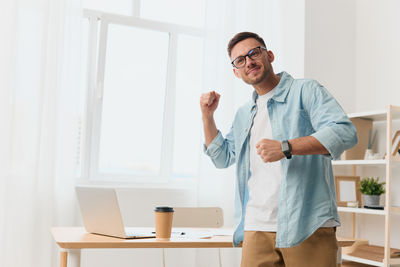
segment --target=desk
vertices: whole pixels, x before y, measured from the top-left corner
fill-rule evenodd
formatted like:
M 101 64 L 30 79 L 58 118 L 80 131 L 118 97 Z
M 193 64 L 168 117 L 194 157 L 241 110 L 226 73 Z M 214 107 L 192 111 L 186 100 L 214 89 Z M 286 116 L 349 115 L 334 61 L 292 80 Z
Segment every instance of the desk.
M 60 267 L 67 267 L 67 259 L 69 267 L 80 267 L 80 253 L 81 249 L 117 248 L 233 248 L 232 236 L 220 236 L 216 235 L 211 238 L 198 239 L 180 238 L 181 237 L 173 238 L 168 241 L 161 241 L 154 238 L 146 239 L 123 239 L 87 233 L 83 227 L 55 227 L 51 229 L 53 237 L 58 245 L 61 249 L 60 256 Z M 354 240 L 341 238 L 338 238 L 339 247 L 350 246 L 354 243 Z

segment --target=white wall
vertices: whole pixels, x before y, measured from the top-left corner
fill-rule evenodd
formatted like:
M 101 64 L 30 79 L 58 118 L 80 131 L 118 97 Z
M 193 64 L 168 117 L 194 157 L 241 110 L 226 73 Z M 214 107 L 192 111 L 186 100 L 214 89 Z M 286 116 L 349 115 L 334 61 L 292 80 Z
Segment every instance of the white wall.
M 277 64 L 274 64 L 274 70 L 277 72 L 282 71 L 286 71 L 291 74 L 295 78 L 303 78 L 305 69 L 304 67 L 305 63 L 305 42 L 306 38 L 305 31 L 305 20 L 306 12 L 305 14 L 306 5 L 304 0 L 297 1 L 285 0 L 281 0 L 281 9 L 280 16 L 281 24 L 280 29 L 282 38 L 280 47 L 281 49 L 277 55 Z
M 327 0 L 306 0 L 305 17 L 305 63 L 304 65 L 306 78 L 312 78 L 317 80 L 329 90 L 342 106 L 346 112 L 355 112 L 355 42 L 356 38 L 355 29 L 355 16 L 356 8 L 355 1 L 350 0 L 339 0 L 335 1 Z
M 358 111 L 376 109 L 381 109 L 389 104 L 400 105 L 400 77 L 399 73 L 400 67 L 400 1 L 392 0 L 383 1 L 373 0 L 357 0 L 356 27 L 356 94 L 357 98 L 356 105 Z

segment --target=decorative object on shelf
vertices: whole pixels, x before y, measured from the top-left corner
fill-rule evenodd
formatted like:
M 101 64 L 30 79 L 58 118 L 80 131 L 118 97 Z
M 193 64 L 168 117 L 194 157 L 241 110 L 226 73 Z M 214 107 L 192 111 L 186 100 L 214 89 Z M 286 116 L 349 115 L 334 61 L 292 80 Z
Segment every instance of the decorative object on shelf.
M 342 253 L 347 254 L 353 253 L 359 246 L 364 245 L 369 245 L 369 240 L 367 239 L 355 238 L 355 241 L 353 245 L 351 246 L 343 247 L 342 249 Z
M 365 151 L 364 160 L 373 160 L 380 159 L 383 157 L 378 153 L 373 153 L 373 150 L 372 149 L 368 149 Z
M 367 148 L 365 152 L 364 159 L 366 160 L 379 159 L 379 153 L 375 153 L 373 152 L 373 148 L 376 138 L 377 131 L 375 130 L 373 137 L 372 136 L 372 130 L 371 128 L 368 132 L 368 139 Z
M 341 160 L 360 160 L 364 159 L 366 149 L 367 149 L 368 142 L 368 138 L 367 133 L 371 130 L 373 125 L 373 121 L 371 119 L 361 118 L 350 118 L 351 121 L 355 127 L 357 131 L 358 143 L 353 147 L 352 148 L 345 151 L 344 152 L 341 157 Z
M 344 207 L 348 207 L 348 205 L 358 208 L 358 203 L 361 203 L 361 195 L 359 190 L 357 190 L 357 187 L 360 181 L 360 176 L 335 176 L 335 182 L 337 197 L 337 202 L 338 206 Z
M 384 247 L 372 245 L 365 245 L 361 244 L 361 245 L 356 246 L 354 250 L 350 253 L 345 253 L 350 256 L 357 257 L 369 260 L 371 261 L 380 262 L 382 263 L 384 258 Z M 399 254 L 400 250 L 395 248 L 390 248 L 390 252 L 389 254 L 391 258 L 397 258 Z M 385 265 L 375 265 L 378 266 L 387 266 Z
M 392 156 L 394 156 L 399 155 L 400 153 L 400 130 L 398 130 L 395 134 L 392 140 L 392 152 L 391 150 Z
M 348 201 L 347 203 L 347 207 L 356 208 L 360 207 L 359 206 L 359 202 L 357 201 Z
M 372 177 L 364 177 L 359 183 L 360 187 L 359 191 L 363 194 L 364 198 L 364 207 L 367 208 L 380 208 L 379 204 L 380 196 L 381 194 L 385 193 L 385 187 L 384 189 L 385 182 L 379 182 L 379 177 L 376 178 Z

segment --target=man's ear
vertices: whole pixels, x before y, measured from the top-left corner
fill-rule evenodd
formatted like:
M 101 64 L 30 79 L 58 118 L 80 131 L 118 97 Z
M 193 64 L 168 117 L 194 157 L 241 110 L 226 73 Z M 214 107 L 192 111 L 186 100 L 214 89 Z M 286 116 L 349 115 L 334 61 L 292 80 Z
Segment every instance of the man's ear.
M 241 79 L 241 78 L 240 74 L 236 68 L 233 68 L 234 75 L 238 78 Z
M 268 61 L 272 63 L 274 60 L 274 55 L 272 51 L 269 50 L 267 51 Z

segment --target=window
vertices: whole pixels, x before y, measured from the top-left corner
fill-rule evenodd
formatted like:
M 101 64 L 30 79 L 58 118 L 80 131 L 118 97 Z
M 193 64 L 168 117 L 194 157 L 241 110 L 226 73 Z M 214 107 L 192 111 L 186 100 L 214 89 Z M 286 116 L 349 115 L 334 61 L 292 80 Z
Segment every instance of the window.
M 200 150 L 201 146 L 197 146 L 193 145 L 201 142 L 200 138 L 201 126 L 201 114 L 199 108 L 199 98 L 201 91 L 201 76 L 198 74 L 202 72 L 202 61 L 203 57 L 202 48 L 202 38 L 182 35 L 178 39 L 177 48 L 178 46 L 177 64 L 175 108 L 174 140 L 173 173 L 175 177 L 187 177 L 192 175 L 192 170 L 198 169 L 198 156 L 201 152 Z M 189 154 L 187 148 L 191 148 Z M 192 49 L 184 49 L 189 47 Z
M 166 82 L 168 47 L 169 37 L 167 33 L 150 31 L 128 26 L 110 24 L 108 30 L 108 38 L 106 54 L 100 136 L 99 155 L 99 171 L 110 173 L 121 171 L 125 173 L 147 174 L 158 175 L 160 170 L 161 147 L 163 128 L 164 103 L 166 88 Z
M 201 28 L 204 26 L 205 6 L 205 0 L 146 0 L 141 2 L 140 16 L 146 19 L 159 21 L 183 25 Z
M 107 12 L 115 14 L 130 16 L 133 14 L 135 1 L 131 0 L 111 0 L 113 1 L 107 0 L 83 0 L 82 2 L 82 6 L 87 9 L 89 9 Z
M 148 182 L 167 181 L 174 178 L 188 179 L 197 175 L 201 144 L 201 118 L 198 101 L 200 94 L 202 73 L 203 33 L 202 28 L 189 27 L 183 24 L 179 25 L 164 22 L 164 17 L 151 17 L 150 4 L 158 1 L 146 1 L 132 0 L 131 16 L 101 12 L 108 7 L 98 2 L 100 11 L 85 9 L 83 21 L 84 25 L 84 54 L 82 58 L 83 70 L 86 76 L 82 83 L 85 90 L 85 115 L 82 120 L 81 153 L 80 161 L 82 177 L 92 180 L 115 181 Z M 199 15 L 194 10 L 193 20 L 186 20 L 188 25 L 202 25 Z M 129 1 L 120 1 L 120 11 L 125 9 Z M 97 5 L 96 1 L 86 1 L 86 7 Z M 147 19 L 140 18 L 141 13 L 146 14 Z M 113 5 L 113 10 L 117 12 L 118 7 Z M 176 4 L 180 2 L 170 0 Z M 180 23 L 179 19 L 174 22 Z

